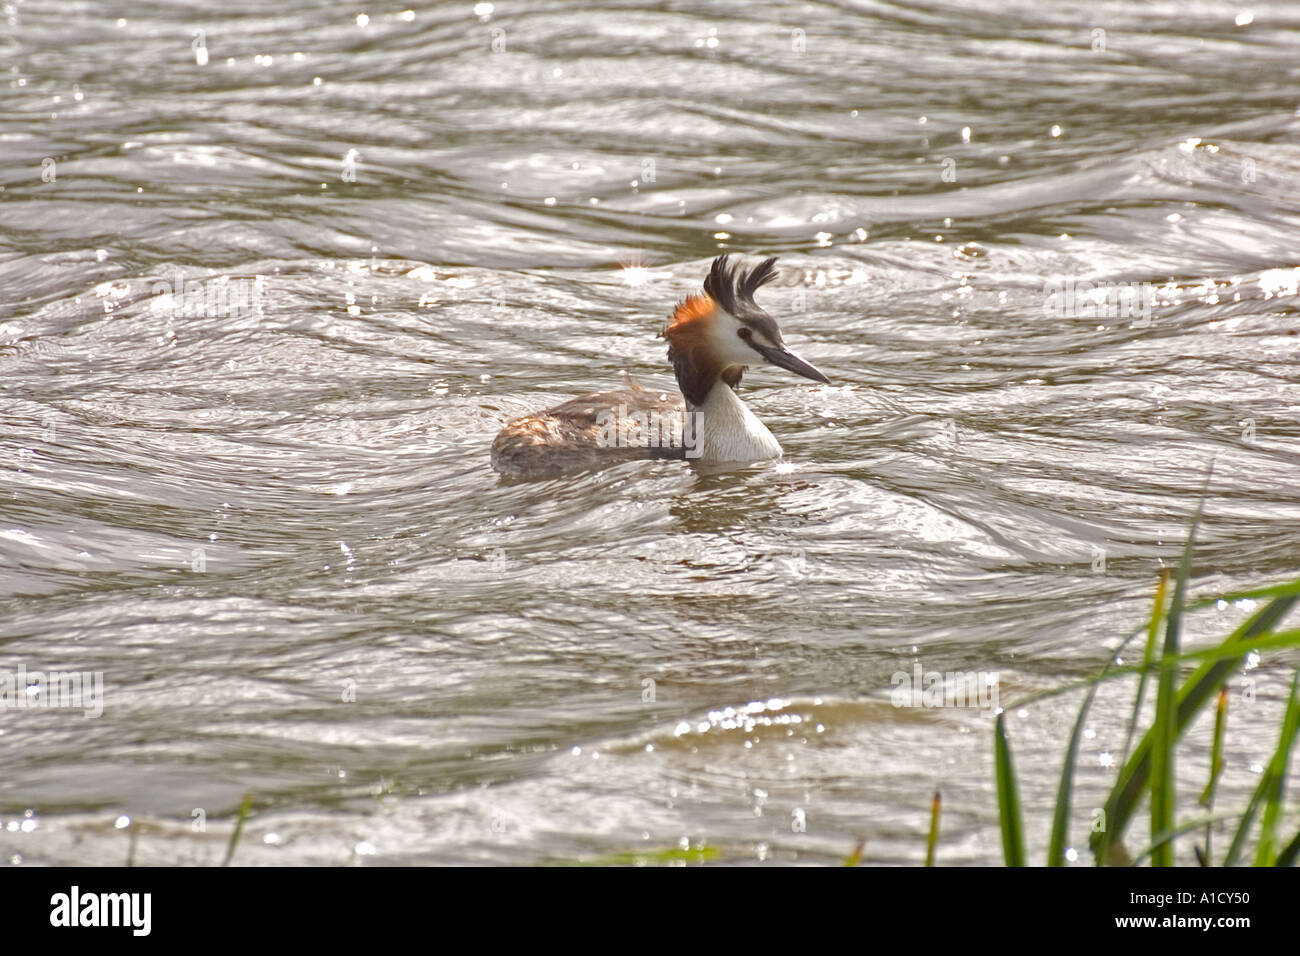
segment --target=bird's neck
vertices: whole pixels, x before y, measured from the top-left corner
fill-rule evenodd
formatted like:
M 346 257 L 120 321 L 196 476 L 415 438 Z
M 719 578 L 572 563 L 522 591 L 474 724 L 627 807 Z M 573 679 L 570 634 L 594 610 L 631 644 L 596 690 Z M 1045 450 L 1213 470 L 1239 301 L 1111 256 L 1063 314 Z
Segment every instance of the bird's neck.
M 698 407 L 687 400 L 687 411 L 695 414 L 697 436 L 702 448 L 697 460 L 708 462 L 739 462 L 766 460 L 782 456 L 782 448 L 770 431 L 745 405 L 727 383 L 718 378 Z

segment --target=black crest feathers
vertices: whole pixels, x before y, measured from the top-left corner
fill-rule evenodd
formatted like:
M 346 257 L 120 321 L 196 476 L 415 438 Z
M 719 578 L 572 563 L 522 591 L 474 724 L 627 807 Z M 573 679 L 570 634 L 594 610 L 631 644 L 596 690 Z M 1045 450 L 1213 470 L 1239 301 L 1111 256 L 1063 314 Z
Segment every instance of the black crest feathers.
M 742 319 L 750 315 L 766 315 L 753 299 L 757 289 L 775 279 L 777 275 L 775 267 L 777 257 L 767 258 L 747 271 L 740 263 L 732 263 L 728 254 L 723 254 L 714 260 L 709 274 L 704 281 L 704 291 L 727 312 Z

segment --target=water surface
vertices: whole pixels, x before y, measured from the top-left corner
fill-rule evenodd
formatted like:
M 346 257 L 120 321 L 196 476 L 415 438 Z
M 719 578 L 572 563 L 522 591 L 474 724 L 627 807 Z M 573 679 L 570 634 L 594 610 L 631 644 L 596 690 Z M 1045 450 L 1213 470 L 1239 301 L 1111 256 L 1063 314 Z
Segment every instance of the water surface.
M 9 3 L 0 20 L 0 669 L 102 671 L 104 712 L 0 709 L 0 852 L 13 864 L 123 863 L 219 862 L 244 794 L 255 800 L 236 863 L 533 863 L 708 843 L 728 862 L 837 862 L 863 838 L 869 863 L 919 863 L 933 790 L 944 794 L 942 864 L 1000 861 L 987 711 L 893 707 L 894 674 L 996 672 L 1001 703 L 1093 673 L 1146 612 L 1156 575 L 1176 557 L 1208 463 L 1216 461 L 1196 567 L 1199 594 L 1295 576 L 1299 550 L 1300 16 L 1291 4 L 1164 3 L 461 3 L 375 8 L 329 3 Z M 793 346 L 834 380 L 821 387 L 777 370 L 751 370 L 742 395 L 785 445 L 785 461 L 723 471 L 646 461 L 556 481 L 504 483 L 488 467 L 488 444 L 507 419 L 623 379 L 671 389 L 659 327 L 720 251 L 781 256 L 781 279 L 759 294 Z M 1288 659 L 1269 655 L 1239 679 L 1220 805 L 1242 801 L 1274 745 Z M 1039 856 L 1076 697 L 1010 713 L 1035 858 Z M 1115 776 L 1129 690 L 1099 697 L 1084 743 L 1075 835 Z M 1151 289 L 1147 316 L 1046 311 L 1045 283 L 1066 279 Z M 1235 627 L 1250 607 L 1226 604 L 1191 622 L 1193 643 Z M 1196 729 L 1181 767 L 1188 795 L 1204 785 L 1206 729 Z

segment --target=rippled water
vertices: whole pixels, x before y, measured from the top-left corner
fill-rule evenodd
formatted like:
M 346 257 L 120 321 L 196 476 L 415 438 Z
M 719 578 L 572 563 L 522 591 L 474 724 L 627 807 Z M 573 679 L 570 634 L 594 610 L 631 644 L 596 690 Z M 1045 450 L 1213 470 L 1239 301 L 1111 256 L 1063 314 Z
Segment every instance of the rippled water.
M 933 789 L 945 798 L 940 863 L 998 862 L 989 718 L 977 709 L 894 708 L 895 673 L 995 671 L 1002 702 L 1093 672 L 1145 611 L 1156 573 L 1176 555 L 1208 462 L 1216 461 L 1196 571 L 1201 593 L 1294 576 L 1299 564 L 1300 15 L 1292 5 L 1206 3 L 462 3 L 370 8 L 334 3 L 46 3 L 6 1 L 0 21 L 0 669 L 103 671 L 104 711 L 0 709 L 0 852 L 15 863 L 80 863 L 148 863 L 218 862 L 244 793 L 255 799 L 237 863 L 536 862 L 707 843 L 726 861 L 838 861 L 863 837 L 868 862 L 919 863 Z M 776 370 L 752 370 L 742 395 L 785 445 L 786 461 L 726 471 L 647 461 L 558 481 L 503 483 L 488 468 L 488 443 L 507 419 L 623 378 L 671 387 L 659 326 L 721 251 L 781 255 L 781 281 L 759 294 L 794 346 L 834 380 L 820 387 Z M 1037 858 L 1075 700 L 1064 698 L 1010 717 Z M 1274 741 L 1286 661 L 1264 658 L 1255 705 L 1234 706 L 1222 805 L 1247 793 Z M 1075 833 L 1114 775 L 1130 691 L 1100 697 L 1085 745 Z M 1148 315 L 1046 311 L 1045 282 L 1147 283 Z M 1219 634 L 1249 610 L 1228 605 L 1193 622 L 1193 637 Z M 1204 747 L 1181 763 L 1189 794 L 1203 785 Z

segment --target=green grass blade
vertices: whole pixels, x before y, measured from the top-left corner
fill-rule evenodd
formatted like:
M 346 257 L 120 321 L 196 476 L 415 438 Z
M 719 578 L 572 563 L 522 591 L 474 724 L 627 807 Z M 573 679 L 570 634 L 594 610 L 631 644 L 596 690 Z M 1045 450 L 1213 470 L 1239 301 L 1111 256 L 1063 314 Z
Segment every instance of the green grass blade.
M 230 865 L 243 830 L 244 823 L 251 810 L 253 802 L 253 795 L 250 791 L 245 797 L 240 807 L 234 829 L 221 865 L 225 867 Z
M 925 867 L 934 867 L 935 853 L 938 839 L 941 804 L 941 793 L 937 790 L 932 797 L 930 827 L 927 842 L 927 850 L 925 862 Z
M 1296 865 L 1297 859 L 1300 858 L 1300 831 L 1297 831 L 1296 835 L 1277 857 L 1275 865 L 1279 867 L 1290 867 Z
M 1261 805 L 1280 804 L 1290 749 L 1294 743 L 1300 716 L 1297 712 L 1296 685 L 1293 679 L 1292 693 L 1283 722 L 1278 748 L 1252 796 L 1224 860 L 1224 867 L 1235 865 L 1244 847 L 1252 823 Z M 1261 832 L 1258 856 L 1272 841 Z M 1276 812 L 1271 827 L 1276 827 Z
M 1190 723 L 1210 697 L 1214 696 L 1248 653 L 1256 647 L 1292 646 L 1295 638 L 1289 634 L 1277 635 L 1275 640 L 1262 636 L 1270 634 L 1275 624 L 1291 610 L 1299 598 L 1295 596 L 1287 596 L 1272 601 L 1235 631 L 1211 655 L 1207 654 L 1205 662 L 1189 677 L 1179 694 L 1179 724 Z
M 1296 671 L 1291 688 L 1291 692 L 1283 722 L 1279 743 L 1266 772 L 1268 787 L 1255 862 L 1256 866 L 1274 866 L 1276 854 L 1275 846 L 1277 825 L 1281 814 L 1290 754 L 1300 728 L 1300 670 Z
M 1174 660 L 1178 665 L 1191 664 L 1199 665 L 1226 662 L 1225 670 L 1229 671 L 1251 651 L 1265 651 L 1300 648 L 1300 629 L 1272 631 L 1265 627 L 1262 634 L 1256 634 L 1248 638 L 1249 646 L 1244 648 L 1230 641 L 1217 646 L 1181 652 Z M 1131 676 L 1140 676 L 1145 667 L 1140 663 L 1115 667 L 1108 663 L 1101 673 L 1085 679 L 1076 680 L 1048 689 L 1032 692 L 1007 704 L 1003 709 L 1009 712 L 1025 708 L 1042 701 L 1062 696 L 1080 690 L 1086 690 L 1094 685 Z M 1181 708 L 1184 693 L 1189 685 L 1185 685 L 1179 696 Z M 1245 640 L 1238 630 L 1232 637 Z M 1210 696 L 1218 693 L 1219 687 L 1212 687 Z M 1157 669 L 1164 662 L 1156 662 L 1151 669 Z
M 1094 683 L 1088 692 L 1077 716 L 1063 764 L 1057 794 L 1047 860 L 1048 867 L 1060 867 L 1065 865 L 1065 856 L 1068 840 L 1068 828 L 1072 797 L 1072 786 L 1079 745 L 1087 715 L 1099 685 Z
M 1005 863 L 1009 866 L 1024 867 L 1026 863 L 1022 810 L 1018 792 L 1018 787 L 1005 726 L 1005 712 L 997 714 L 995 729 L 995 760 L 999 816 L 1001 828 Z
M 1226 662 L 1223 669 L 1227 674 L 1251 651 L 1261 651 L 1300 648 L 1300 629 L 1274 631 L 1265 626 L 1262 632 L 1249 637 L 1249 646 L 1244 648 L 1229 642 L 1213 647 L 1180 652 L 1175 659 L 1176 664 L 1211 664 Z M 1076 691 L 1085 690 L 1094 685 L 1130 676 L 1140 675 L 1145 670 L 1141 663 L 1116 667 L 1108 664 L 1101 673 L 1085 679 L 1077 680 L 1052 688 L 1033 692 L 1011 702 L 1003 708 L 1009 712 Z M 1184 692 L 1189 686 L 1185 684 L 1179 695 L 1181 708 Z M 1212 687 L 1207 697 L 1218 693 L 1219 687 Z M 1153 671 L 1164 664 L 1161 660 L 1152 665 Z M 1234 632 L 1234 637 L 1240 637 L 1240 632 Z
M 1147 639 L 1143 656 L 1143 668 L 1135 698 L 1134 706 L 1127 733 L 1121 764 L 1126 760 L 1131 748 L 1133 737 L 1140 718 L 1150 668 L 1152 664 L 1160 625 L 1164 617 L 1167 587 L 1169 580 L 1168 568 L 1162 570 L 1157 585 L 1152 611 L 1147 630 Z
M 1212 811 L 1217 785 L 1224 767 L 1223 752 L 1228 704 L 1228 693 L 1226 687 L 1219 692 L 1215 715 L 1215 721 L 1210 766 L 1210 776 L 1198 802 L 1208 811 Z M 1207 825 L 1205 831 L 1205 841 L 1203 850 L 1198 848 L 1197 857 L 1202 866 L 1211 866 L 1212 854 L 1212 827 Z
M 849 855 L 843 862 L 843 867 L 856 867 L 861 863 L 864 856 L 866 839 L 859 839 L 859 840 Z
M 1151 734 L 1151 790 L 1150 823 L 1152 839 L 1151 866 L 1167 867 L 1174 865 L 1174 847 L 1172 841 L 1157 841 L 1158 835 L 1175 829 L 1176 791 L 1175 749 L 1179 734 L 1177 723 L 1177 665 L 1175 661 L 1179 651 L 1180 629 L 1197 530 L 1202 513 L 1205 494 L 1203 490 L 1190 526 L 1186 543 L 1181 556 L 1174 593 L 1168 613 L 1157 681 L 1156 709 Z
M 722 852 L 715 846 L 705 844 L 683 848 L 678 846 L 661 849 L 650 849 L 638 851 L 618 852 L 587 860 L 563 860 L 553 861 L 551 865 L 562 866 L 601 867 L 661 866 L 678 864 L 705 863 L 719 859 Z
M 1284 596 L 1300 596 L 1300 579 L 1276 585 L 1242 591 L 1228 592 L 1199 599 L 1188 604 L 1186 609 L 1190 611 L 1216 605 L 1221 602 L 1230 604 L 1243 600 L 1261 600 Z
M 1183 823 L 1171 831 L 1167 831 L 1158 835 L 1157 840 L 1134 856 L 1128 865 L 1136 866 L 1144 859 L 1152 855 L 1159 845 L 1169 843 L 1179 836 L 1203 827 L 1207 827 L 1219 822 L 1238 819 L 1239 815 L 1236 811 L 1231 811 L 1203 817 Z
M 1268 633 L 1293 608 L 1300 596 L 1288 595 L 1275 598 L 1244 622 L 1216 649 L 1213 657 L 1204 661 L 1188 678 L 1178 695 L 1177 731 L 1181 735 L 1211 697 L 1217 694 L 1224 682 L 1252 649 L 1259 636 Z M 1145 791 L 1150 776 L 1152 733 L 1149 729 L 1122 770 L 1104 806 L 1105 829 L 1091 836 L 1090 842 L 1098 863 L 1106 861 L 1110 843 L 1121 838 Z
M 1268 800 L 1274 786 L 1274 773 L 1277 767 L 1278 752 L 1274 756 L 1257 786 L 1245 811 L 1241 814 L 1239 826 L 1222 865 L 1226 867 L 1235 865 L 1244 847 L 1251 826 L 1260 806 Z M 1294 740 L 1294 728 L 1291 729 L 1290 743 L 1288 740 L 1288 727 L 1287 722 L 1292 716 L 1292 705 L 1296 700 L 1293 686 L 1292 699 L 1283 722 L 1282 738 L 1279 743 L 1279 754 L 1283 745 L 1287 745 L 1287 751 Z
M 1215 791 L 1224 766 L 1223 756 L 1223 745 L 1226 728 L 1226 719 L 1228 703 L 1227 688 L 1222 688 L 1219 693 L 1215 719 L 1210 768 L 1210 777 L 1199 800 L 1200 804 L 1208 809 L 1212 809 Z

